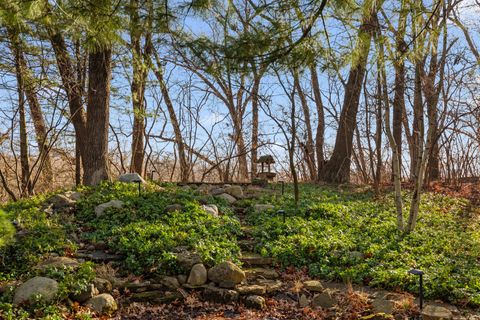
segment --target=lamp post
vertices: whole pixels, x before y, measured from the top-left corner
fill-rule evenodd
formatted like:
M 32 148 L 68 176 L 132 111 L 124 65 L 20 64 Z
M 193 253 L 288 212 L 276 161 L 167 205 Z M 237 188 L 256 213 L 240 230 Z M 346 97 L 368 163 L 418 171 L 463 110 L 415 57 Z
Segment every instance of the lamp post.
M 418 269 L 412 269 L 408 271 L 408 273 L 414 275 L 419 276 L 419 298 L 420 310 L 424 309 L 423 308 L 423 278 L 424 272 Z
M 281 194 L 284 195 L 284 184 L 285 184 L 283 180 L 279 181 L 279 182 L 281 185 Z
M 285 225 L 286 219 L 286 214 L 285 210 L 279 210 L 278 209 L 277 214 L 282 214 L 283 216 L 283 222 Z
M 138 196 L 141 196 L 141 186 L 142 180 L 140 179 L 136 179 L 131 182 L 133 182 L 138 184 Z

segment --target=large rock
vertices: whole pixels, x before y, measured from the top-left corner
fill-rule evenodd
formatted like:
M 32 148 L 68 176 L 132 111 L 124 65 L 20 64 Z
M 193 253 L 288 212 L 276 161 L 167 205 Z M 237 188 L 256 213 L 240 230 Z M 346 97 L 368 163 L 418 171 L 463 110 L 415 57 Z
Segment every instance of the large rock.
M 262 285 L 266 287 L 266 292 L 269 293 L 273 293 L 281 291 L 283 291 L 284 284 L 279 280 L 259 279 L 258 280 L 257 278 L 256 283 Z
M 111 292 L 113 288 L 112 284 L 109 280 L 101 278 L 95 278 L 93 281 L 94 286 L 98 289 L 99 293 L 109 293 Z
M 115 208 L 119 209 L 123 207 L 124 203 L 122 201 L 118 200 L 111 200 L 111 201 L 101 204 L 95 207 L 95 213 L 97 217 L 103 216 L 106 209 L 107 210 L 109 208 Z
M 228 204 L 232 204 L 236 202 L 237 200 L 236 198 L 226 193 L 223 193 L 219 195 L 218 194 L 218 198 L 225 200 Z
M 324 290 L 323 286 L 320 281 L 316 280 L 307 280 L 309 281 L 304 281 L 304 283 L 303 284 L 305 289 L 312 292 L 321 292 Z
M 208 205 L 203 205 L 202 207 L 204 211 L 210 214 L 214 217 L 218 217 L 219 215 L 218 207 L 216 205 L 212 204 L 206 204 Z
M 134 293 L 130 298 L 131 301 L 140 302 L 157 303 L 161 304 L 162 303 L 167 303 L 172 302 L 176 300 L 183 300 L 184 298 L 182 294 L 178 291 L 168 292 L 163 291 L 165 290 L 152 290 L 154 291 L 149 291 Z
M 325 291 L 319 294 L 315 295 L 312 301 L 312 306 L 316 307 L 320 307 L 326 309 L 330 308 L 336 305 L 337 302 L 333 295 L 333 292 L 329 290 L 325 290 Z
M 174 249 L 176 251 L 174 254 L 176 257 L 177 261 L 177 265 L 183 270 L 188 272 L 194 265 L 202 263 L 202 260 L 199 254 L 189 251 L 185 248 L 183 247 L 179 247 Z
M 210 190 L 210 186 L 206 184 L 204 184 L 200 185 L 197 189 L 197 193 L 198 191 L 199 193 L 204 195 L 208 195 Z
M 55 297 L 58 291 L 58 285 L 57 281 L 49 278 L 43 277 L 34 277 L 24 283 L 15 290 L 13 301 L 13 305 L 26 304 L 31 303 L 36 301 L 37 297 L 43 301 L 47 303 L 51 302 Z
M 267 279 L 276 279 L 280 278 L 278 272 L 272 269 L 260 268 L 251 268 L 249 269 L 245 269 L 244 271 L 247 278 L 248 279 L 260 278 Z
M 51 203 L 53 207 L 54 210 L 60 210 L 62 209 L 74 207 L 76 203 L 76 201 L 74 200 L 66 194 L 56 194 L 49 199 L 49 203 Z
M 244 285 L 243 286 L 239 286 L 235 289 L 239 292 L 240 295 L 264 295 L 266 292 L 266 286 L 262 285 Z
M 238 292 L 234 290 L 218 288 L 214 287 L 207 287 L 204 292 L 203 295 L 206 300 L 214 302 L 223 303 L 228 303 L 238 301 L 239 297 L 239 293 Z
M 247 297 L 245 301 L 245 305 L 248 307 L 258 309 L 265 309 L 266 307 L 266 303 L 264 298 L 260 296 L 256 295 L 251 295 Z
M 114 298 L 109 294 L 104 293 L 106 294 L 101 294 L 92 298 L 87 301 L 86 306 L 93 310 L 95 312 L 100 315 L 109 315 L 115 312 L 118 308 L 117 304 Z
M 74 259 L 67 257 L 51 257 L 43 261 L 35 267 L 36 269 L 41 271 L 44 272 L 49 269 L 60 269 L 71 268 L 75 269 L 79 267 L 79 262 L 75 259 Z
M 275 207 L 273 205 L 269 204 L 258 204 L 254 205 L 254 211 L 258 213 L 274 210 Z
M 127 173 L 119 176 L 118 179 L 120 182 L 129 183 L 135 183 L 139 181 L 142 183 L 145 183 L 145 180 L 137 173 Z
M 422 311 L 422 316 L 424 320 L 449 320 L 453 318 L 453 316 L 452 312 L 448 309 L 444 307 L 431 305 L 426 305 Z
M 226 188 L 225 189 L 225 193 L 226 193 L 236 198 L 236 199 L 240 199 L 243 198 L 243 190 L 241 186 L 235 185 L 234 186 L 230 186 Z
M 207 281 L 207 271 L 204 265 L 202 264 L 197 264 L 192 267 L 190 274 L 188 278 L 187 283 L 192 286 L 199 286 L 204 285 Z
M 223 188 L 214 188 L 209 190 L 209 194 L 213 196 L 217 196 L 222 194 L 225 193 L 225 189 Z
M 175 290 L 179 288 L 180 287 L 180 283 L 178 279 L 175 277 L 169 276 L 165 276 L 161 278 L 159 282 L 167 288 L 170 289 Z M 206 270 L 205 273 L 206 275 Z
M 245 278 L 245 274 L 240 267 L 229 261 L 223 262 L 215 266 L 208 271 L 208 279 L 214 282 L 218 283 L 227 282 L 231 282 L 235 284 L 241 283 Z
M 72 300 L 82 303 L 90 299 L 99 294 L 99 292 L 96 287 L 92 284 L 90 284 L 83 290 L 82 290 L 76 294 L 75 294 L 71 296 Z

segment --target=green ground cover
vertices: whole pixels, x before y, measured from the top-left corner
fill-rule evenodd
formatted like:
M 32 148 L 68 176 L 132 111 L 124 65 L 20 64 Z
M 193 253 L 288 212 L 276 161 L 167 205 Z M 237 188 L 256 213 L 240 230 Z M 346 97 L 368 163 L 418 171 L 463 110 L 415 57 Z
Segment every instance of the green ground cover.
M 255 226 L 254 235 L 258 243 L 257 250 L 263 254 L 275 257 L 284 265 L 307 266 L 311 275 L 323 278 L 340 280 L 414 292 L 418 291 L 417 280 L 406 272 L 412 268 L 419 268 L 425 272 L 425 293 L 428 298 L 440 298 L 453 302 L 469 303 L 476 306 L 480 306 L 480 231 L 478 218 L 467 200 L 428 193 L 423 196 L 417 227 L 413 233 L 404 235 L 397 231 L 393 195 L 389 194 L 377 201 L 370 192 L 341 191 L 332 188 L 303 185 L 301 189 L 301 205 L 295 210 L 293 198 L 289 193 L 285 197 L 269 196 L 259 201 L 276 204 L 276 209 L 270 212 L 256 213 L 251 210 L 247 220 Z M 281 216 L 275 213 L 277 209 L 285 209 L 287 213 L 285 225 Z M 405 203 L 405 210 L 410 204 Z
M 480 228 L 475 209 L 470 206 L 467 200 L 426 193 L 423 198 L 416 230 L 412 234 L 404 235 L 397 231 L 392 194 L 388 193 L 381 199 L 375 199 L 371 192 L 354 190 L 347 191 L 325 186 L 302 185 L 300 207 L 295 207 L 290 185 L 283 196 L 278 192 L 253 200 L 241 200 L 236 206 L 246 207 L 246 219 L 257 243 L 255 250 L 264 255 L 276 258 L 281 267 L 307 267 L 311 275 L 319 278 L 341 280 L 400 290 L 417 291 L 417 280 L 406 272 L 412 267 L 425 271 L 425 292 L 428 298 L 441 298 L 447 301 L 480 307 Z M 198 252 L 208 266 L 230 258 L 236 261 L 240 253 L 237 241 L 241 234 L 241 226 L 231 207 L 220 199 L 172 185 L 164 185 L 160 192 L 157 185 L 147 185 L 139 197 L 136 185 L 106 183 L 96 188 L 83 188 L 84 197 L 77 203 L 75 213 L 45 213 L 45 201 L 52 195 L 43 195 L 2 206 L 0 234 L 0 280 L 28 279 L 39 272 L 33 268 L 47 252 L 68 256 L 79 249 L 79 241 L 88 244 L 103 243 L 109 249 L 125 257 L 119 266 L 122 272 L 140 275 L 151 274 L 175 274 L 179 268 L 173 253 L 175 247 L 185 247 Z M 123 200 L 125 206 L 120 209 L 110 208 L 103 217 L 96 217 L 94 210 L 95 206 L 113 199 Z M 203 203 L 216 204 L 224 215 L 216 218 L 201 209 Z M 66 284 L 72 276 L 68 270 L 49 275 Z M 274 204 L 275 210 L 259 213 L 254 211 L 254 204 Z M 7 302 L 11 292 L 6 292 L 0 300 L 0 309 L 12 311 Z M 166 206 L 177 203 L 183 206 L 182 212 L 165 212 Z M 62 298 L 78 289 L 77 285 L 62 287 Z M 92 276 L 88 270 L 94 268 L 89 264 L 84 264 L 85 276 L 78 279 L 82 283 Z M 21 234 L 12 238 L 11 220 L 16 222 Z M 286 223 L 277 212 L 280 208 L 287 211 Z

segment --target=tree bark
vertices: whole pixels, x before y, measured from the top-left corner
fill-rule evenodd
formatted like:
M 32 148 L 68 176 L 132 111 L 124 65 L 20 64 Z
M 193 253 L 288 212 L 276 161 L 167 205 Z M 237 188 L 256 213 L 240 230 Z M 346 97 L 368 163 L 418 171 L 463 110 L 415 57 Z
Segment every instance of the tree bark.
M 109 121 L 109 107 L 110 89 L 111 67 L 111 50 L 107 48 L 100 48 L 96 51 L 89 53 L 88 88 L 87 115 L 87 132 L 85 144 L 89 146 L 89 152 L 83 156 L 84 167 L 83 180 L 85 185 L 96 185 L 105 180 L 109 180 L 108 143 Z
M 315 153 L 311 120 L 310 111 L 307 100 L 302 88 L 301 88 L 298 70 L 293 70 L 292 74 L 294 79 L 294 85 L 299 97 L 302 108 L 304 118 L 306 134 L 306 139 L 305 143 L 302 143 L 302 150 L 304 151 L 305 157 L 306 162 L 309 174 L 309 181 L 317 181 L 317 171 L 316 166 Z
M 148 68 L 143 62 L 143 55 L 141 45 L 141 38 L 143 31 L 142 27 L 139 23 L 138 6 L 138 0 L 130 0 L 130 20 L 131 18 L 130 34 L 132 53 L 132 65 L 133 77 L 131 87 L 133 110 L 133 118 L 134 116 L 131 149 L 132 154 L 130 168 L 130 172 L 135 172 L 142 174 L 143 170 L 145 143 L 145 126 L 144 122 L 145 110 L 144 99 L 146 80 L 148 72 Z
M 394 62 L 395 76 L 394 98 L 393 103 L 393 120 L 392 124 L 393 132 L 393 137 L 398 150 L 397 151 L 399 156 L 398 160 L 400 169 L 400 179 L 401 181 L 402 158 L 402 133 L 405 105 L 405 66 L 404 57 L 407 47 L 404 38 L 406 31 L 406 20 L 407 16 L 406 1 L 402 0 L 399 16 L 398 26 L 395 37 L 396 54 L 396 58 Z M 394 178 L 392 174 L 392 182 Z
M 321 95 L 320 87 L 318 79 L 317 68 L 314 63 L 310 68 L 312 88 L 314 95 L 314 99 L 316 107 L 317 115 L 317 124 L 315 140 L 315 149 L 317 160 L 317 181 L 320 176 L 325 161 L 323 148 L 324 146 L 325 117 L 324 116 L 324 108 Z
M 252 146 L 251 155 L 251 178 L 252 180 L 256 178 L 257 170 L 258 149 L 259 123 L 259 95 L 260 77 L 256 72 L 254 75 L 254 81 L 251 93 L 252 115 L 252 138 L 251 142 Z
M 358 43 L 355 50 L 359 53 L 357 62 L 356 60 L 351 68 L 345 90 L 344 100 L 337 133 L 334 149 L 330 159 L 323 168 L 322 173 L 322 180 L 333 183 L 342 183 L 349 182 L 350 176 L 350 167 L 353 144 L 353 137 L 358 109 L 359 103 L 359 99 L 365 74 L 365 70 L 372 37 L 375 27 L 375 20 L 373 17 L 376 13 L 374 9 L 365 14 L 362 20 L 357 39 Z
M 48 29 L 51 44 L 55 54 L 57 65 L 62 81 L 63 86 L 67 96 L 70 113 L 70 117 L 74 127 L 75 132 L 76 146 L 81 156 L 81 161 L 83 168 L 86 154 L 90 150 L 86 143 L 86 138 L 87 122 L 85 111 L 83 105 L 83 96 L 84 94 L 83 83 L 77 80 L 82 77 L 75 74 L 73 64 L 68 52 L 63 36 L 56 30 Z M 82 168 L 76 168 L 76 172 L 80 172 Z
M 29 107 L 34 126 L 39 153 L 39 155 L 42 159 L 40 169 L 47 185 L 53 183 L 53 175 L 48 143 L 46 139 L 47 137 L 47 131 L 45 122 L 39 101 L 36 92 L 36 88 L 31 70 L 29 68 L 25 59 L 23 48 L 23 42 L 16 30 L 8 28 L 7 30 L 12 46 L 12 50 L 15 54 L 16 61 L 18 60 L 19 67 L 18 72 L 21 72 L 22 84 Z

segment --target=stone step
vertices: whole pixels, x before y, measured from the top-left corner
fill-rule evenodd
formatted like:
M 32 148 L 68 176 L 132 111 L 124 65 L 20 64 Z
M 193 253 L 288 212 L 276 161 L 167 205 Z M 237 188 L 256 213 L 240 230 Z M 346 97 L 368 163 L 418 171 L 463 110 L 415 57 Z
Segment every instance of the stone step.
M 255 279 L 259 278 L 266 279 L 274 280 L 279 278 L 279 275 L 277 271 L 273 269 L 261 268 L 246 268 L 248 269 L 244 269 L 244 270 L 247 280 Z
M 245 264 L 249 266 L 269 266 L 273 265 L 273 259 L 269 257 L 264 257 L 258 254 L 249 252 L 244 252 L 240 258 L 240 261 Z
M 255 240 L 251 239 L 240 239 L 242 240 L 238 240 L 238 244 L 241 250 L 244 251 L 248 252 L 249 251 L 253 251 L 257 243 Z

